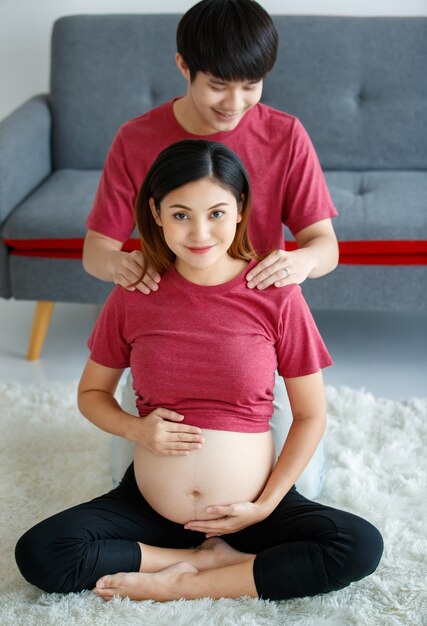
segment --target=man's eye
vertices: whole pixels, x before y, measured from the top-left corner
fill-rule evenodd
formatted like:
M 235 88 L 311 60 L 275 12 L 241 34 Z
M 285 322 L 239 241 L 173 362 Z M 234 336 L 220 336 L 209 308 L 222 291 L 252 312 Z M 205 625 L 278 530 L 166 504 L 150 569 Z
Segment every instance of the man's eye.
M 182 221 L 186 219 L 187 217 L 188 216 L 184 213 L 175 213 L 173 217 L 179 221 Z

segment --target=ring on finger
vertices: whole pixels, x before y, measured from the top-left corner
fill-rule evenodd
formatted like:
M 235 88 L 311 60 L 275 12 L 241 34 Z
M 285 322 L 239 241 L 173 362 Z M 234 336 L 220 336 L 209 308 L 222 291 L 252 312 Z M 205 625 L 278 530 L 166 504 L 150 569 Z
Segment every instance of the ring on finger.
M 286 273 L 286 278 L 288 278 L 291 274 L 291 273 L 288 268 L 284 268 L 284 270 Z

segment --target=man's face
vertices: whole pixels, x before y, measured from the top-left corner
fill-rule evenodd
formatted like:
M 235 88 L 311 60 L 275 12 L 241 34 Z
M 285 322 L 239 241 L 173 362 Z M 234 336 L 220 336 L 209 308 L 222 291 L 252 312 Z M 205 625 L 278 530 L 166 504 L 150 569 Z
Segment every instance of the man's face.
M 188 80 L 188 88 L 186 100 L 187 108 L 186 120 L 191 120 L 189 129 L 187 124 L 187 130 L 197 135 L 207 135 L 219 132 L 234 130 L 247 112 L 258 103 L 261 97 L 263 85 L 262 80 L 256 82 L 248 81 L 225 81 L 207 73 L 198 72 L 194 80 Z

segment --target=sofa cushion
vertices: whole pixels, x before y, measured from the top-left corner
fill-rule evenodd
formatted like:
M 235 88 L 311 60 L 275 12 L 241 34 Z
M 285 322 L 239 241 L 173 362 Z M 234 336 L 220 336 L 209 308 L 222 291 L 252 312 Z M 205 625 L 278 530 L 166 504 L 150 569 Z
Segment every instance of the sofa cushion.
M 331 195 L 341 216 L 333 222 L 338 239 L 342 241 L 363 240 L 417 240 L 426 236 L 427 214 L 427 172 L 393 171 L 344 172 L 336 171 L 328 171 L 325 175 Z
M 24 300 L 102 304 L 114 286 L 111 282 L 102 281 L 88 274 L 84 269 L 80 259 L 74 258 L 57 258 L 31 257 L 16 255 L 10 255 L 10 275 L 12 294 L 15 299 Z
M 427 291 L 424 287 L 426 280 L 426 266 L 386 265 L 350 265 L 341 263 L 334 271 L 318 280 L 306 280 L 302 285 L 302 290 L 311 309 L 351 310 L 356 311 L 427 311 Z
M 80 171 L 65 169 L 55 172 L 35 191 L 14 210 L 4 224 L 2 236 L 11 247 L 24 250 L 52 246 L 56 240 L 75 240 L 80 241 L 86 234 L 85 220 L 92 204 L 100 176 L 100 171 Z

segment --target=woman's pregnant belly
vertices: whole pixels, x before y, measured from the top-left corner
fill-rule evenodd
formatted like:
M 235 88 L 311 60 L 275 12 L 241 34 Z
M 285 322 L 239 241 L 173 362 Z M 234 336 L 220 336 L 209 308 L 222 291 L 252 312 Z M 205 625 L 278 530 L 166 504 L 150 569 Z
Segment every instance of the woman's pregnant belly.
M 271 432 L 257 433 L 241 433 L 213 430 L 202 430 L 205 440 L 200 449 L 191 451 L 188 456 L 157 456 L 141 446 L 136 446 L 134 464 L 136 481 L 142 494 L 147 501 L 159 514 L 172 521 L 183 524 L 191 520 L 212 519 L 219 517 L 206 512 L 207 507 L 214 505 L 226 505 L 242 501 L 254 501 L 262 491 L 276 461 L 276 452 Z

